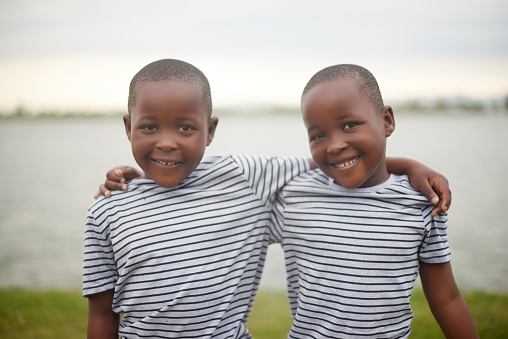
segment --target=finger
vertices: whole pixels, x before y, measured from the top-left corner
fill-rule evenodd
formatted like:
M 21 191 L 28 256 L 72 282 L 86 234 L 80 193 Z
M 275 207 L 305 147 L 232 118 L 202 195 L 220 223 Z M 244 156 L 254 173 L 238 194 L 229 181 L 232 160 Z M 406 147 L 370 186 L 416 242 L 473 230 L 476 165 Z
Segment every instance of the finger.
M 122 177 L 126 179 L 124 180 L 130 180 L 135 179 L 140 177 L 140 172 L 134 168 L 130 167 L 126 167 L 122 169 Z
M 441 194 L 441 198 L 440 207 L 442 211 L 442 213 L 446 213 L 449 209 L 451 205 L 452 199 L 452 194 L 450 190 L 446 190 Z
M 124 179 L 123 171 L 119 169 L 113 169 L 109 171 L 108 171 L 106 175 L 107 180 L 114 182 L 121 183 L 125 182 L 125 177 Z
M 427 184 L 422 191 L 422 192 L 429 201 L 435 206 L 437 206 L 439 203 L 440 199 L 438 195 L 431 186 Z
M 431 213 L 431 214 L 434 218 L 436 216 L 444 213 L 443 210 L 442 210 L 440 205 L 435 207 L 434 207 Z
M 125 191 L 127 190 L 127 186 L 124 182 L 120 182 L 107 179 L 103 185 L 105 186 L 105 190 L 120 190 Z
M 107 198 L 109 198 L 111 196 L 111 192 L 108 189 L 105 184 L 101 184 L 99 187 L 99 194 Z
M 126 180 L 123 173 L 123 170 L 118 169 L 114 171 L 115 178 L 114 176 L 114 181 L 117 181 L 121 183 L 125 183 Z

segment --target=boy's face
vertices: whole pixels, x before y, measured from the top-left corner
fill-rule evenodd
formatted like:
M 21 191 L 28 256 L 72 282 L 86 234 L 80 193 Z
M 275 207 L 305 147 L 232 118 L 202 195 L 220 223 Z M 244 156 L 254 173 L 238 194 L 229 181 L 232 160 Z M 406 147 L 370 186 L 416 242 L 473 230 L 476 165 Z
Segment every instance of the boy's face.
M 355 82 L 350 80 L 342 80 L 320 84 L 306 93 L 302 99 L 302 110 L 306 127 L 308 132 L 310 148 L 313 159 L 321 170 L 338 184 L 347 188 L 367 187 L 377 185 L 388 179 L 389 175 L 386 168 L 385 157 L 386 138 L 393 132 L 395 125 L 391 107 L 385 106 L 382 113 L 376 110 L 370 101 L 359 93 Z
M 130 141 L 134 157 L 139 166 L 144 170 L 147 176 L 163 187 L 174 187 L 189 175 L 199 164 L 204 154 L 206 146 L 212 141 L 217 123 L 217 118 L 208 119 L 208 113 L 202 99 L 202 93 L 199 86 L 183 82 L 171 81 L 158 81 L 156 82 L 146 82 L 138 84 L 136 89 L 136 103 L 131 109 L 131 115 L 124 116 L 124 122 L 127 135 Z

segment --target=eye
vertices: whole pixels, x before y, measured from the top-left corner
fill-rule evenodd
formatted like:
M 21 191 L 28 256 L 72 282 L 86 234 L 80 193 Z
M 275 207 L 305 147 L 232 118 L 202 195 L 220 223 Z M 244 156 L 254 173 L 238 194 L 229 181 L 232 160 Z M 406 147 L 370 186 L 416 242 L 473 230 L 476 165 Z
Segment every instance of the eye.
M 352 122 L 344 124 L 343 129 L 344 130 L 348 130 L 353 128 L 359 125 L 359 123 L 355 122 Z
M 188 132 L 194 130 L 195 130 L 195 128 L 189 125 L 183 125 L 179 127 L 179 131 Z
M 324 138 L 324 133 L 317 133 L 319 134 L 312 135 L 310 138 L 310 142 L 315 141 L 319 139 Z
M 145 125 L 141 126 L 141 129 L 147 131 L 155 131 L 157 130 L 157 126 L 155 125 Z

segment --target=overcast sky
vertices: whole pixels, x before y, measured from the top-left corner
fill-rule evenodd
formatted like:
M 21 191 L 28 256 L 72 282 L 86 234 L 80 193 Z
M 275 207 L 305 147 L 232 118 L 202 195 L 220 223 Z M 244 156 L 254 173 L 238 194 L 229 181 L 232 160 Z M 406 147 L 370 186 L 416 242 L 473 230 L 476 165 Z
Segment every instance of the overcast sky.
M 329 65 L 341 63 L 359 64 L 371 70 L 377 78 L 386 101 L 407 99 L 464 96 L 481 99 L 508 95 L 508 4 L 507 0 L 455 1 L 440 0 L 412 1 L 393 0 L 375 1 L 231 1 L 206 1 L 52 0 L 0 0 L 0 110 L 9 110 L 21 105 L 33 110 L 56 109 L 125 109 L 129 81 L 138 70 L 149 62 L 163 58 L 176 58 L 190 62 L 202 70 L 210 80 L 215 106 L 262 104 L 281 105 L 298 105 L 301 91 L 308 80 L 315 72 Z

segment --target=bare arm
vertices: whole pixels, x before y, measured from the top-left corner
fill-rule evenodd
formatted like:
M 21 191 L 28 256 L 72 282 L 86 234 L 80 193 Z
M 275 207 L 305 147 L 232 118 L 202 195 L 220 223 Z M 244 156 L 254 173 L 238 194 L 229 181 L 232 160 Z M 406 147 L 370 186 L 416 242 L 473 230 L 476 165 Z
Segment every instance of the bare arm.
M 112 310 L 112 306 L 114 290 L 109 290 L 104 292 L 88 296 L 89 312 L 87 334 L 87 339 L 118 339 L 119 315 Z
M 396 174 L 404 174 L 408 176 L 413 187 L 423 193 L 431 203 L 435 206 L 432 212 L 433 216 L 446 212 L 449 208 L 451 204 L 451 193 L 448 181 L 444 176 L 422 164 L 414 160 L 403 158 L 387 158 L 386 162 L 387 166 L 388 172 Z
M 442 264 L 426 264 L 420 261 L 420 276 L 424 292 L 431 310 L 446 338 L 458 338 L 462 339 L 473 338 L 479 338 L 474 322 L 468 307 L 457 286 L 454 279 L 450 263 Z

